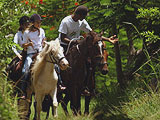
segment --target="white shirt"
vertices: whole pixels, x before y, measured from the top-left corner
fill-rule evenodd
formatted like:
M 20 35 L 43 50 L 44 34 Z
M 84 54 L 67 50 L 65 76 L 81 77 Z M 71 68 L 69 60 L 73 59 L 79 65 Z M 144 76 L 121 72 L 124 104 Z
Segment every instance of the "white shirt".
M 19 31 L 15 34 L 13 42 L 17 44 L 19 44 L 19 45 L 21 48 L 23 43 L 24 45 L 23 35 L 22 31 Z M 15 45 L 14 47 L 13 45 L 12 49 L 17 56 L 19 54 L 23 51 L 21 50 L 17 50 Z
M 73 20 L 71 15 L 66 17 L 61 21 L 60 27 L 59 25 L 59 30 L 57 31 L 61 32 L 59 34 L 59 41 L 60 39 L 60 34 L 62 33 L 67 35 L 67 39 L 68 37 L 71 41 L 73 38 L 79 38 L 80 34 L 80 32 L 81 30 L 87 33 L 91 31 L 92 31 L 92 30 L 87 21 L 84 19 L 81 21 L 79 20 L 76 22 Z M 65 45 L 67 44 L 61 41 L 61 44 L 65 44 Z
M 41 27 L 40 30 L 40 35 L 38 35 L 39 33 L 37 29 L 35 32 L 27 30 L 24 32 L 24 38 L 23 36 L 24 40 L 25 43 L 33 42 L 33 48 L 32 46 L 28 46 L 27 49 L 27 54 L 32 53 L 36 53 L 38 49 L 39 53 L 42 49 L 42 42 L 45 37 L 45 33 L 43 29 Z

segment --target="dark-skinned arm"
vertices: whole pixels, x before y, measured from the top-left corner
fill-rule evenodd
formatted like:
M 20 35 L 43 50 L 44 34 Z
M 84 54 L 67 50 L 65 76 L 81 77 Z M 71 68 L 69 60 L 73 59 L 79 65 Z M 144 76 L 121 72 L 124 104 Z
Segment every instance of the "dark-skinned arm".
M 69 44 L 70 40 L 71 39 L 68 39 L 66 34 L 62 33 L 61 33 L 60 37 L 62 42 Z
M 113 44 L 114 44 L 118 41 L 118 37 L 117 39 L 115 34 L 114 36 L 112 36 L 108 38 L 107 38 L 103 36 L 102 35 L 102 40 L 107 41 Z

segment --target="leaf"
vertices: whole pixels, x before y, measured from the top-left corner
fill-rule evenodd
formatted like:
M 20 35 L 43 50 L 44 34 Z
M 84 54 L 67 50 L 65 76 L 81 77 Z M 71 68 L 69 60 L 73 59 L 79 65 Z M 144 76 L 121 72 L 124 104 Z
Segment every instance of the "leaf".
M 111 2 L 111 0 L 100 0 L 100 4 L 103 5 L 109 5 Z
M 105 12 L 104 16 L 108 16 L 111 15 L 112 11 L 113 10 L 109 10 L 105 11 Z
M 111 82 L 109 80 L 105 82 L 106 87 L 107 86 L 110 86 Z
M 128 5 L 125 5 L 125 9 L 129 11 L 134 11 L 134 8 Z

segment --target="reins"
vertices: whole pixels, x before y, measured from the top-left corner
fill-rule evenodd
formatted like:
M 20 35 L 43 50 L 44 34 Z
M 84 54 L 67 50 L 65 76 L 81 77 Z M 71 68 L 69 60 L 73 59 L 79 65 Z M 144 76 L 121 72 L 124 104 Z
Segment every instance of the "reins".
M 71 39 L 69 43 L 65 54 L 67 55 L 68 52 L 71 44 L 73 42 L 71 41 L 78 40 L 82 39 L 80 38 L 84 39 L 84 37 L 82 36 L 77 37 L 79 38 L 73 38 L 72 40 Z

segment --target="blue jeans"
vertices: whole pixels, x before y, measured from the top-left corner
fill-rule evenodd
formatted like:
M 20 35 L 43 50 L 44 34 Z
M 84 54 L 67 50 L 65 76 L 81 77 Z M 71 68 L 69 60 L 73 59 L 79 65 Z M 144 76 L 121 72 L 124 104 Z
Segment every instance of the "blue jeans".
M 56 63 L 55 65 L 55 69 L 58 76 L 58 85 L 62 85 L 63 84 L 60 74 L 60 69 L 58 65 Z
M 29 53 L 31 54 L 27 54 L 24 64 L 23 68 L 22 69 L 22 74 L 23 78 L 22 76 L 21 89 L 20 87 L 21 91 L 22 89 L 23 95 L 26 95 L 27 81 L 29 78 L 29 69 L 32 62 L 32 58 L 35 53 Z

